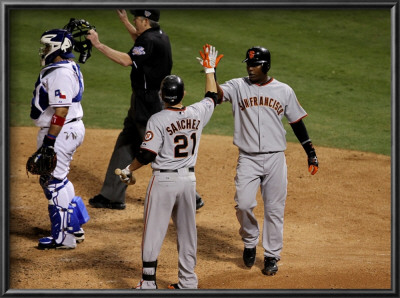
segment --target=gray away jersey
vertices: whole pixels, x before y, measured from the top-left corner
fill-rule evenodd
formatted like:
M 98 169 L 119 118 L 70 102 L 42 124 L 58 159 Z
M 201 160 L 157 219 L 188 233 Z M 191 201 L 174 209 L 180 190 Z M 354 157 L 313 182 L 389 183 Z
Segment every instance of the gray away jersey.
M 210 119 L 214 109 L 214 101 L 210 98 L 205 98 L 201 101 L 181 109 L 173 108 L 167 108 L 151 116 L 147 124 L 145 136 L 141 148 L 151 151 L 157 154 L 156 158 L 152 163 L 152 168 L 156 170 L 159 169 L 166 169 L 173 170 L 186 167 L 194 167 L 196 163 L 201 134 L 204 127 Z
M 230 80 L 221 85 L 223 92 L 223 101 L 227 101 L 231 102 L 234 119 L 234 144 L 247 153 L 257 153 L 283 151 L 286 149 L 286 132 L 282 123 L 283 115 L 287 118 L 290 124 L 299 121 L 307 115 L 307 114 L 298 101 L 293 89 L 289 86 L 273 78 L 263 85 L 252 84 L 247 77 Z

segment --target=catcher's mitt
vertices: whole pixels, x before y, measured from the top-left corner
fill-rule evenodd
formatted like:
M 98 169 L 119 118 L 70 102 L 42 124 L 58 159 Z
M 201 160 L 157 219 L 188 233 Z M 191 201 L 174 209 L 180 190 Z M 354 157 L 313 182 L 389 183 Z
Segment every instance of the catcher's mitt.
M 28 158 L 26 166 L 27 172 L 36 175 L 44 175 L 49 174 L 53 172 L 56 166 L 57 162 L 57 156 L 55 152 L 53 147 L 49 146 L 43 146 L 37 150 L 32 156 Z

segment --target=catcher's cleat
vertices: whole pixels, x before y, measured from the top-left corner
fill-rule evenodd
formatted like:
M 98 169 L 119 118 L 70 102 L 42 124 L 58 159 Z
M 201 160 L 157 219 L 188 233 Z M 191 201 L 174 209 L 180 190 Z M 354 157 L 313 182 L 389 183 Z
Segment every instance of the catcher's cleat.
M 49 236 L 51 237 L 46 237 L 39 239 L 38 248 L 38 249 L 42 250 L 55 249 L 74 249 L 75 247 L 76 246 L 70 247 L 72 246 L 67 246 L 63 244 L 58 244 L 54 241 L 53 237 Z
M 113 202 L 106 198 L 100 194 L 97 195 L 93 197 L 94 198 L 89 199 L 89 205 L 90 205 L 95 208 L 102 208 L 117 209 L 122 210 L 126 208 L 126 207 L 125 203 Z
M 173 284 L 170 284 L 168 287 L 168 289 L 181 289 L 178 285 L 177 283 Z
M 275 258 L 269 257 L 264 257 L 264 269 L 262 269 L 262 273 L 265 275 L 271 276 L 276 274 L 278 270 L 277 261 Z
M 76 232 L 74 232 L 75 239 L 77 243 L 82 243 L 84 241 L 85 237 L 85 233 L 83 229 L 81 227 L 80 230 Z
M 204 206 L 204 202 L 198 193 L 196 191 L 196 210 L 197 210 L 203 207 Z
M 245 266 L 249 267 L 250 268 L 254 265 L 255 261 L 256 253 L 256 247 L 252 248 L 244 248 L 243 255 L 243 259 Z

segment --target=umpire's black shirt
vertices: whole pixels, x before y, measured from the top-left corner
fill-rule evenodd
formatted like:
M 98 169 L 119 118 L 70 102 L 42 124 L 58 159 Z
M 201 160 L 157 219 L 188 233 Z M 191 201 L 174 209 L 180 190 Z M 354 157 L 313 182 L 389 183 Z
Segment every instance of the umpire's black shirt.
M 159 96 L 159 91 L 161 82 L 165 76 L 170 75 L 172 67 L 172 53 L 169 38 L 158 26 L 145 31 L 137 38 L 133 47 L 128 53 L 133 62 L 130 76 L 133 93 L 131 99 L 131 106 L 128 112 L 128 117 L 135 122 L 140 124 L 145 127 L 148 119 L 155 113 L 160 111 L 164 107 Z
M 141 90 L 159 90 L 162 79 L 171 73 L 172 65 L 172 52 L 169 37 L 158 27 L 148 29 L 137 38 L 133 47 L 128 53 L 133 62 L 130 78 L 131 78 L 131 86 L 134 91 Z

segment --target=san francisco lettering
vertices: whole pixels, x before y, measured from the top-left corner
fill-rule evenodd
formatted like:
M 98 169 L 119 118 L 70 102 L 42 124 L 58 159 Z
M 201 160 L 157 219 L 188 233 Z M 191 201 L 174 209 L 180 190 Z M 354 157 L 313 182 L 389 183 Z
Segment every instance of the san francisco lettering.
M 198 128 L 200 124 L 200 120 L 196 119 L 191 119 L 187 118 L 189 119 L 184 119 L 176 121 L 175 123 L 171 123 L 166 129 L 169 135 L 172 135 L 177 132 L 181 130 L 187 129 L 190 130 L 198 130 Z
M 283 112 L 283 108 L 279 101 L 276 100 L 272 98 L 267 97 L 263 97 L 261 96 L 260 98 L 256 97 L 251 97 L 247 99 L 243 99 L 239 101 L 239 106 L 242 111 L 248 108 L 256 106 L 266 106 L 275 110 L 279 116 Z

